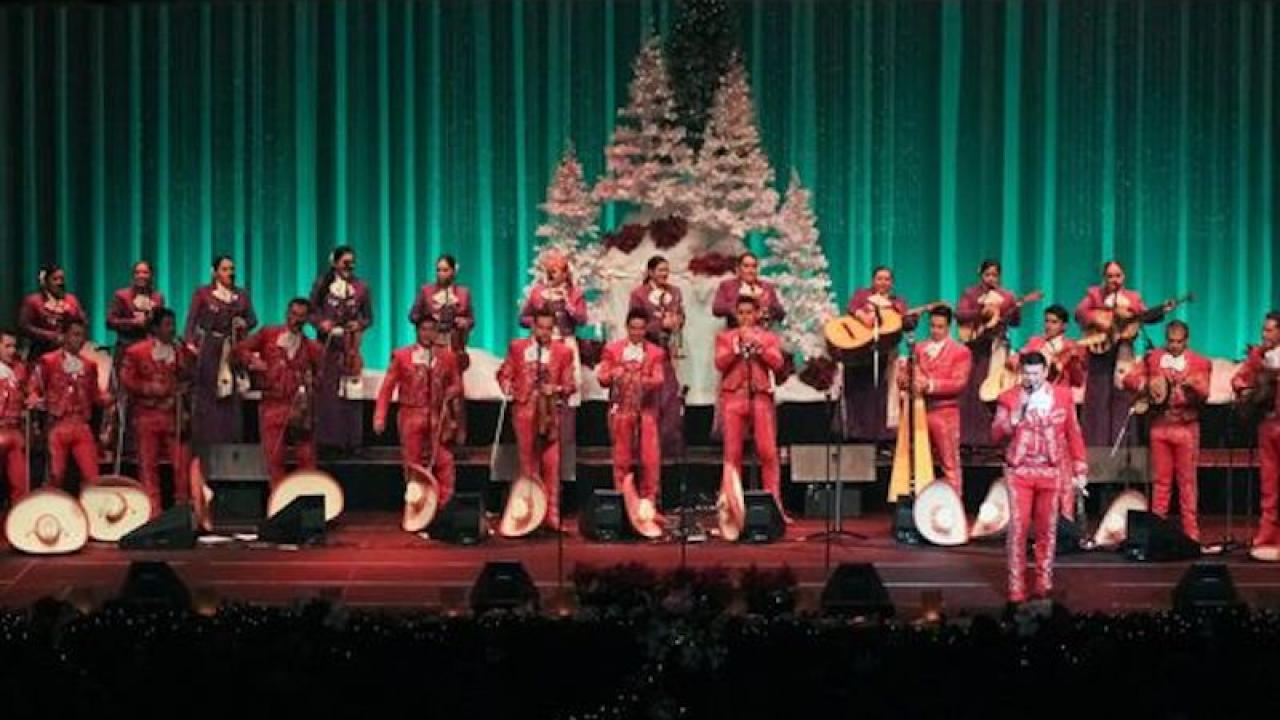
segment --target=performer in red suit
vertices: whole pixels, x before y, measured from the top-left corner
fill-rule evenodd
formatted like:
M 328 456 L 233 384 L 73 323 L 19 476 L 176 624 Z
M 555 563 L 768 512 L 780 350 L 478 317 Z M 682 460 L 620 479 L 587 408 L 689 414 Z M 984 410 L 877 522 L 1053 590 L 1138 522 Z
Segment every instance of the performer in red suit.
M 137 440 L 140 480 L 151 499 L 153 509 L 157 514 L 162 506 L 158 464 L 161 453 L 167 451 L 173 466 L 173 499 L 176 504 L 186 503 L 189 497 L 188 469 L 190 462 L 190 446 L 179 425 L 187 421 L 190 410 L 188 393 L 196 361 L 194 353 L 182 343 L 176 342 L 176 321 L 173 311 L 159 306 L 150 313 L 151 337 L 129 347 L 124 356 L 120 381 L 128 395 L 133 432 Z M 184 405 L 180 416 L 178 403 L 180 399 Z
M 65 345 L 63 336 L 69 323 L 77 320 L 87 327 L 87 316 L 76 296 L 66 291 L 65 271 L 56 264 L 44 265 L 39 274 L 39 290 L 25 297 L 18 312 L 18 328 L 28 344 L 26 356 L 30 362 L 34 363 L 47 353 L 59 350 Z
M 432 318 L 437 326 L 437 344 L 452 350 L 457 361 L 460 373 L 465 373 L 470 364 L 467 346 L 470 333 L 474 329 L 475 321 L 471 295 L 467 288 L 456 283 L 457 261 L 452 255 L 443 254 L 436 261 L 436 281 L 421 288 L 410 314 L 410 322 L 416 326 L 424 318 Z M 455 429 L 455 442 L 460 445 L 466 443 L 466 424 L 465 387 L 453 401 L 452 416 L 459 420 Z
M 193 391 L 193 444 L 199 447 L 213 443 L 238 443 L 243 436 L 240 385 L 232 360 L 234 348 L 258 323 L 249 295 L 235 284 L 235 263 L 226 255 L 214 259 L 212 284 L 196 289 L 191 300 L 184 335 L 185 341 L 199 354 Z
M 1124 379 L 1125 388 L 1135 393 L 1145 391 L 1151 396 L 1150 452 L 1153 481 L 1153 512 L 1161 518 L 1168 514 L 1174 480 L 1176 476 L 1183 529 L 1188 538 L 1199 540 L 1197 517 L 1197 475 L 1200 440 L 1199 411 L 1209 395 L 1212 367 L 1210 361 L 1188 349 L 1189 327 L 1181 321 L 1175 320 L 1166 324 L 1166 349 L 1150 351 L 1132 367 Z M 1161 383 L 1167 390 L 1167 402 L 1160 406 L 1152 384 Z
M 293 446 L 298 468 L 314 468 L 315 464 L 313 401 L 315 382 L 323 352 L 321 345 L 302 334 L 311 310 L 309 300 L 295 297 L 289 304 L 285 324 L 267 327 L 237 345 L 235 352 L 238 361 L 261 378 L 262 397 L 259 407 L 259 431 L 272 487 L 285 477 L 286 446 Z
M 657 505 L 660 486 L 661 460 L 658 418 L 660 410 L 657 394 L 664 382 L 665 352 L 658 346 L 645 340 L 649 317 L 643 309 L 632 309 L 627 316 L 627 338 L 611 342 L 604 348 L 597 374 L 600 384 L 610 390 L 609 423 L 613 441 L 614 488 L 621 490 L 624 477 L 632 471 L 635 455 L 639 451 L 641 470 L 636 480 L 636 495 Z
M 889 370 L 894 367 L 898 356 L 896 344 L 882 344 L 878 357 L 870 350 L 861 351 L 846 362 L 844 383 L 847 421 L 846 434 L 849 438 L 872 442 L 889 438 L 887 415 L 890 385 Z M 909 307 L 905 298 L 894 293 L 894 276 L 891 269 L 881 266 L 873 271 L 871 286 L 857 290 L 848 303 L 847 311 L 869 326 L 875 326 L 880 309 L 890 308 L 904 316 L 904 327 L 909 333 L 915 324 L 915 317 L 905 317 Z
M 458 423 L 458 418 L 452 416 L 453 399 L 462 393 L 461 376 L 456 355 L 451 349 L 438 344 L 438 325 L 435 319 L 423 316 L 417 323 L 417 340 L 415 344 L 394 351 L 391 362 L 378 394 L 374 420 L 374 432 L 381 435 L 385 430 L 387 417 L 393 394 L 399 390 L 397 422 L 404 464 L 428 462 L 438 482 L 438 502 L 442 507 L 452 496 L 455 485 L 455 466 L 451 448 L 453 429 Z
M 1005 477 L 1008 481 L 1011 517 L 1007 537 L 1008 579 L 1008 600 L 1019 604 L 1028 599 L 1025 579 L 1027 533 L 1034 528 L 1035 562 L 1032 597 L 1047 598 L 1051 590 L 1058 509 L 1064 485 L 1084 489 L 1088 467 L 1083 438 L 1076 418 L 1074 402 L 1069 388 L 1052 386 L 1048 381 L 1044 355 L 1031 351 L 1022 358 L 1022 385 L 1008 390 L 1000 396 L 992 431 L 993 440 L 1007 444 L 1005 455 Z
M 782 321 L 786 314 L 773 284 L 759 278 L 759 258 L 751 252 L 744 252 L 738 259 L 736 277 L 722 281 L 718 287 L 713 302 L 713 315 L 725 319 L 729 328 L 737 327 L 737 300 L 741 297 L 749 297 L 755 299 L 759 308 L 761 327 L 768 328 Z
M 972 355 L 972 370 L 960 400 L 961 430 L 962 443 L 971 446 L 990 446 L 990 426 L 993 416 L 991 409 L 979 397 L 980 386 L 988 376 L 992 360 L 1008 359 L 1010 348 L 1007 329 L 1021 325 L 1021 312 L 1016 296 L 1001 286 L 1002 266 L 994 260 L 984 260 L 979 271 L 980 282 L 964 291 L 956 307 L 955 317 L 958 325 L 971 326 L 985 322 L 998 314 L 1002 322 L 997 329 L 966 344 Z
M 544 279 L 534 284 L 520 313 L 520 324 L 524 327 L 532 327 L 535 314 L 541 310 L 551 312 L 554 320 L 553 340 L 573 339 L 578 327 L 586 323 L 588 319 L 585 298 L 582 290 L 574 286 L 567 259 L 562 254 L 551 252 L 543 258 Z
M 629 303 L 629 310 L 642 310 L 648 318 L 647 340 L 664 350 L 663 384 L 658 396 L 662 454 L 669 457 L 682 457 L 684 443 L 683 420 L 684 415 L 683 396 L 675 365 L 676 358 L 682 353 L 684 317 L 682 294 L 679 288 L 670 283 L 670 265 L 663 256 L 652 256 L 647 264 L 646 281 L 631 292 Z
M 1133 401 L 1133 393 L 1116 388 L 1116 368 L 1119 361 L 1133 358 L 1132 342 L 1118 341 L 1106 354 L 1090 354 L 1087 364 L 1087 380 L 1082 417 L 1083 432 L 1088 446 L 1110 446 L 1117 438 L 1128 417 L 1128 413 Z M 1131 318 L 1146 312 L 1147 308 L 1139 293 L 1124 287 L 1126 276 L 1123 268 L 1117 261 L 1109 261 L 1103 265 L 1103 285 L 1091 286 L 1076 308 L 1075 319 L 1085 333 L 1098 329 L 1103 320 Z
M 105 408 L 111 405 L 111 397 L 100 390 L 98 365 L 91 359 L 81 354 L 85 339 L 85 324 L 76 318 L 64 324 L 62 348 L 42 355 L 32 372 L 29 405 L 42 404 L 48 414 L 50 425 L 47 435 L 50 467 L 49 480 L 51 487 L 62 488 L 66 473 L 68 455 L 73 457 L 80 472 L 83 484 L 93 484 L 98 478 L 98 446 L 90 425 L 94 405 Z
M 0 460 L 9 488 L 10 506 L 18 501 L 29 492 L 28 463 L 28 449 L 26 445 L 26 399 L 25 394 L 28 381 L 28 373 L 18 354 L 16 333 L 0 330 Z
M 531 337 L 511 341 L 507 355 L 496 376 L 504 394 L 513 400 L 513 423 L 516 435 L 521 473 L 527 476 L 540 478 L 546 490 L 548 507 L 544 526 L 560 532 L 560 435 L 562 428 L 560 415 L 569 396 L 574 392 L 573 369 L 573 352 L 562 343 L 552 342 L 556 324 L 556 316 L 550 308 L 543 307 L 534 311 Z
M 741 477 L 746 478 L 743 468 L 743 445 L 748 425 L 755 443 L 760 465 L 763 489 L 772 494 L 781 510 L 780 467 L 776 439 L 776 411 L 773 394 L 774 374 L 782 370 L 783 358 L 779 337 L 758 326 L 759 307 L 754 297 L 742 296 L 737 299 L 737 326 L 717 333 L 715 348 L 715 365 L 721 376 L 719 393 L 724 424 L 724 463 L 738 470 Z M 790 519 L 784 512 L 783 517 L 790 523 Z
M 944 479 L 963 497 L 960 457 L 961 430 L 960 397 L 966 386 L 971 370 L 971 352 L 969 348 L 953 339 L 950 334 L 952 311 L 944 306 L 930 311 L 929 340 L 916 345 L 913 353 L 916 365 L 915 392 L 925 397 L 930 444 L 935 458 L 942 469 Z M 900 388 L 906 389 L 910 377 L 903 367 L 898 374 Z
M 330 267 L 314 282 L 310 296 L 312 314 L 310 319 L 325 350 L 316 393 L 316 441 L 318 445 L 350 453 L 362 445 L 362 397 L 359 393 L 363 366 L 360 350 L 361 336 L 373 324 L 372 305 L 367 284 L 355 276 L 355 252 L 350 246 L 339 246 L 330 254 Z
M 1273 311 L 1267 314 L 1263 327 L 1261 345 L 1250 348 L 1247 358 L 1232 379 L 1233 390 L 1238 394 L 1247 391 L 1270 393 L 1271 397 L 1257 431 L 1257 443 L 1260 461 L 1261 516 L 1259 530 L 1253 541 L 1254 546 L 1268 546 L 1280 543 L 1280 526 L 1277 522 L 1277 508 L 1280 503 L 1280 394 L 1276 387 L 1276 378 L 1280 371 L 1280 311 Z
M 1035 351 L 1045 356 L 1048 369 L 1048 380 L 1052 385 L 1070 388 L 1081 387 L 1085 384 L 1085 374 L 1083 357 L 1084 349 L 1065 335 L 1069 315 L 1067 310 L 1060 305 L 1054 304 L 1047 308 L 1044 315 L 1044 334 L 1031 337 L 1020 351 L 1009 359 L 1010 367 L 1016 370 L 1022 356 Z
M 106 320 L 108 328 L 117 333 L 116 359 L 121 363 L 124 351 L 133 344 L 147 339 L 152 313 L 165 305 L 163 295 L 153 288 L 153 269 L 147 261 L 141 260 L 134 264 L 132 282 L 130 286 L 116 291 L 113 296 Z

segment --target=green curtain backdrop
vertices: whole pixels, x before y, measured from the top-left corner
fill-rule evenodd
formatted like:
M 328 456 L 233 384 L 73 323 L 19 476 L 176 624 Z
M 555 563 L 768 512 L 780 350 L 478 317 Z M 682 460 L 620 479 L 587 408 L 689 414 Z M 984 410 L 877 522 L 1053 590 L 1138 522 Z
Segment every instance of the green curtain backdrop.
M 647 0 L 385 1 L 8 5 L 0 10 L 0 321 L 11 322 L 18 297 L 31 289 L 39 262 L 58 259 L 94 318 L 93 335 L 106 339 L 103 314 L 110 290 L 126 282 L 132 259 L 146 257 L 158 265 L 159 284 L 181 312 L 216 250 L 231 252 L 265 320 L 276 321 L 289 297 L 306 291 L 333 244 L 352 243 L 376 298 L 371 364 L 411 337 L 406 311 L 438 252 L 458 255 L 464 282 L 476 288 L 480 317 L 475 343 L 496 350 L 512 332 L 544 189 L 565 142 L 574 142 L 591 178 L 599 175 L 617 107 L 625 101 L 631 61 L 648 29 L 669 30 L 678 9 L 670 2 Z M 840 300 L 879 263 L 892 264 L 910 300 L 955 299 L 985 256 L 1002 259 L 1014 289 L 1042 288 L 1055 301 L 1075 303 L 1105 257 L 1127 262 L 1133 284 L 1153 300 L 1192 289 L 1200 300 L 1181 314 L 1192 322 L 1195 345 L 1218 355 L 1237 355 L 1276 296 L 1277 65 L 1280 1 L 823 1 L 738 2 L 739 39 L 754 83 L 764 143 L 782 182 L 793 166 L 811 188 Z M 608 209 L 606 227 L 622 219 Z

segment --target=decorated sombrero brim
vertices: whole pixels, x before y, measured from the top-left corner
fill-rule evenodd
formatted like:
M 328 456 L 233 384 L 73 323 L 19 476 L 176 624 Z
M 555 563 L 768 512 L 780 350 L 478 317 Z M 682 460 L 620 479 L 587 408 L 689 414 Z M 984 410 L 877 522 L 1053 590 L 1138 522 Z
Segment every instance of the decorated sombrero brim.
M 662 536 L 662 518 L 658 513 L 653 501 L 639 496 L 635 487 L 634 473 L 627 473 L 622 482 L 622 494 L 626 510 L 631 524 L 638 534 L 645 538 L 654 539 Z
M 970 538 L 975 539 L 1002 534 L 1006 530 L 1010 519 L 1009 494 L 1007 482 L 1003 478 L 994 482 L 991 486 L 979 509 L 978 515 L 974 522 L 970 531 Z
M 522 475 L 513 480 L 507 502 L 498 529 L 500 534 L 505 537 L 520 537 L 528 534 L 540 527 L 547 514 L 548 504 L 546 492 L 541 482 L 535 478 Z
M 104 542 L 115 542 L 133 530 L 145 524 L 151 517 L 155 509 L 146 491 L 140 483 L 127 476 L 103 476 L 97 482 L 82 489 L 79 500 L 88 519 L 90 539 Z
M 345 503 L 345 498 L 341 487 L 333 477 L 326 473 L 313 469 L 297 470 L 285 477 L 271 493 L 268 499 L 268 517 L 273 516 L 300 496 L 323 495 L 326 522 L 331 522 L 342 513 Z
M 1130 489 L 1122 492 L 1114 499 L 1104 514 L 1102 519 L 1095 532 L 1092 543 L 1094 547 L 1104 548 L 1117 546 L 1125 541 L 1127 537 L 1127 520 L 1129 511 L 1147 511 L 1149 507 L 1147 499 L 1140 491 Z
M 719 528 L 723 539 L 730 541 L 736 541 L 739 537 L 745 524 L 745 502 L 740 473 L 734 466 L 725 464 L 722 476 L 722 484 L 717 504 L 717 512 Z
M 427 528 L 437 513 L 439 497 L 438 482 L 430 470 L 419 464 L 411 463 L 406 466 L 406 481 L 402 522 L 402 529 L 407 532 L 421 532 Z
M 48 555 L 72 553 L 84 547 L 89 538 L 89 522 L 83 508 L 76 498 L 60 490 L 49 488 L 40 488 L 30 493 L 11 508 L 5 524 L 5 535 L 10 545 L 17 550 L 28 554 Z
M 917 529 L 927 542 L 940 546 L 955 546 L 965 544 L 968 540 L 967 523 L 961 498 L 952 486 L 944 482 L 935 482 L 930 484 L 914 498 L 913 516 Z

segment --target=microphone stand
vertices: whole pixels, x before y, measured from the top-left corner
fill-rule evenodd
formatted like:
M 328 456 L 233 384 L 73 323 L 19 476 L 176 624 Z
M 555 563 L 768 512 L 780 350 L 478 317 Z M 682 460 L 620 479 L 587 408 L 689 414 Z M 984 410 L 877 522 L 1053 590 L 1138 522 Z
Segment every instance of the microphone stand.
M 824 530 L 805 536 L 804 541 L 824 540 L 825 544 L 825 568 L 829 572 L 831 557 L 831 543 L 843 537 L 863 541 L 869 540 L 866 535 L 843 529 L 842 487 L 844 483 L 842 476 L 842 453 L 846 428 L 847 413 L 843 399 L 843 381 L 844 366 L 842 361 L 837 361 L 837 372 L 836 377 L 842 379 L 839 384 L 840 392 L 836 392 L 837 382 L 828 390 L 827 405 L 827 429 L 825 446 L 826 478 L 829 508 L 825 518 Z M 839 436 L 833 447 L 832 433 L 837 413 L 839 414 Z

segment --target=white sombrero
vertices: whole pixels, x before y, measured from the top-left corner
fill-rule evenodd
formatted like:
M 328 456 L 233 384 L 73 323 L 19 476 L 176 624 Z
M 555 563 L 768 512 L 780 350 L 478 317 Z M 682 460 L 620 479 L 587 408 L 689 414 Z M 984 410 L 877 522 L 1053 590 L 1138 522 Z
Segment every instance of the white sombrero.
M 546 491 L 539 479 L 522 475 L 513 480 L 507 502 L 498 529 L 501 535 L 512 538 L 526 535 L 540 527 L 547 514 L 548 502 Z
M 968 543 L 967 523 L 962 500 L 952 486 L 944 482 L 933 482 L 917 495 L 913 504 L 913 516 L 917 529 L 926 540 L 932 544 L 943 546 L 956 546 Z
M 1149 507 L 1146 497 L 1139 491 L 1130 489 L 1122 492 L 1115 498 L 1105 512 L 1102 520 L 1096 530 L 1091 545 L 1097 548 L 1108 548 L 1117 546 L 1125 541 L 1127 537 L 1127 518 L 1130 511 L 1147 511 Z
M 1249 552 L 1251 558 L 1258 561 L 1274 563 L 1280 561 L 1280 546 L 1272 545 L 1252 547 Z
M 139 482 L 124 476 L 103 476 L 97 483 L 83 487 L 79 500 L 88 519 L 90 538 L 97 541 L 115 542 L 133 530 L 145 524 L 151 517 L 154 510 L 150 497 Z
M 306 469 L 296 471 L 285 477 L 271 493 L 268 499 L 268 517 L 273 516 L 300 496 L 319 495 L 324 497 L 325 521 L 330 522 L 340 515 L 344 508 L 344 495 L 340 486 L 334 478 L 328 474 L 314 469 Z
M 646 538 L 653 539 L 661 537 L 663 520 L 658 513 L 654 502 L 649 499 L 639 497 L 635 487 L 634 473 L 627 473 L 622 482 L 622 495 L 630 523 L 637 533 Z
M 722 485 L 717 504 L 717 511 L 719 528 L 722 536 L 725 540 L 734 541 L 738 539 L 745 524 L 745 503 L 740 474 L 737 469 L 730 465 L 726 464 L 722 474 Z
M 970 537 L 975 539 L 997 535 L 1003 533 L 1007 528 L 1010 518 L 1010 500 L 1008 486 L 1006 480 L 1002 478 L 993 483 L 980 507 L 977 517 L 970 531 Z
M 11 508 L 5 524 L 5 534 L 10 545 L 21 552 L 43 555 L 74 553 L 84 547 L 89 538 L 89 522 L 84 510 L 75 497 L 55 488 L 41 488 L 31 492 Z
M 416 533 L 425 530 L 434 518 L 438 509 L 439 496 L 438 483 L 432 472 L 420 464 L 411 463 L 406 466 L 406 481 L 402 522 L 402 529 L 407 532 Z

